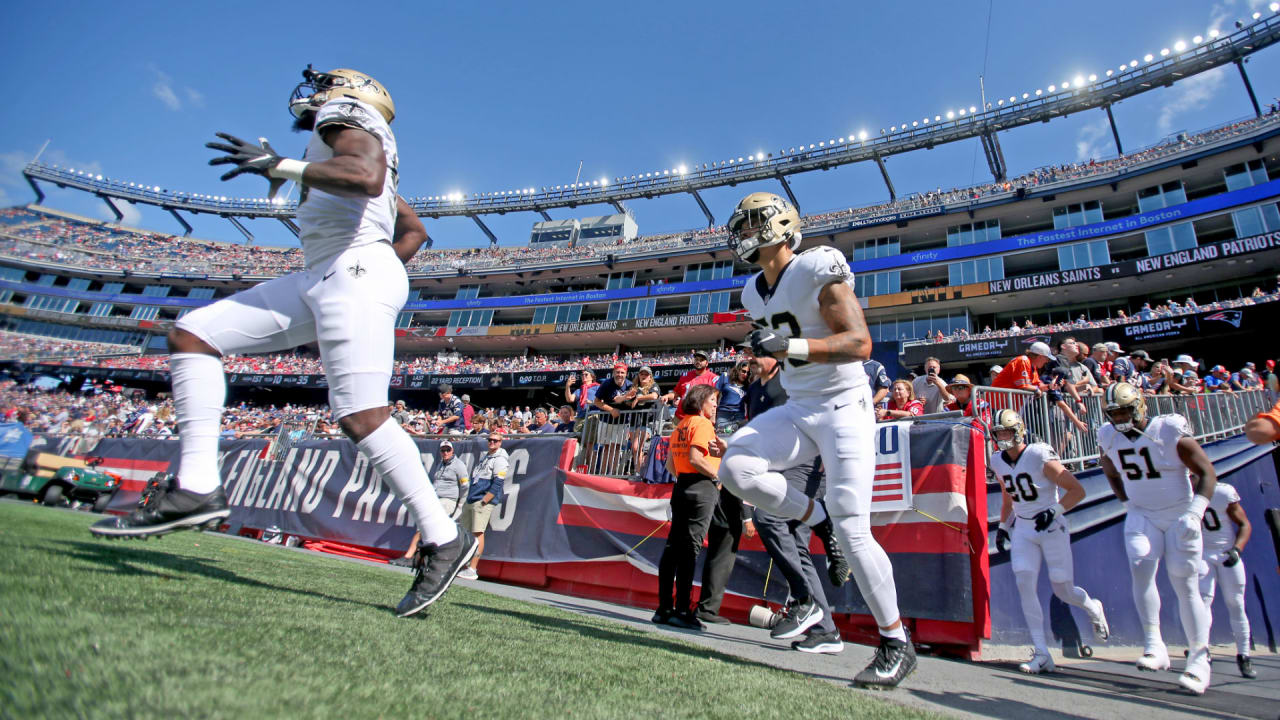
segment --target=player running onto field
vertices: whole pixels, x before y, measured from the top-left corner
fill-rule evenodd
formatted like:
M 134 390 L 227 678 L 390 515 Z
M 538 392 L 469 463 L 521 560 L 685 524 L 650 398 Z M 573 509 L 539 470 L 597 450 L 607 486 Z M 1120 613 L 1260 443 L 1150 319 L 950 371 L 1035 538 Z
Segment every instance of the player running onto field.
M 876 455 L 874 445 L 875 420 L 868 380 L 862 362 L 870 357 L 871 339 L 853 288 L 854 282 L 845 256 L 831 247 L 816 247 L 796 255 L 801 239 L 800 215 L 792 205 L 771 193 L 754 193 L 741 200 L 729 221 L 730 247 L 739 258 L 762 268 L 743 289 L 742 301 L 757 327 L 748 339 L 755 356 L 771 355 L 782 362 L 781 381 L 789 399 L 762 414 L 732 436 L 719 472 L 719 479 L 741 498 L 770 513 L 806 523 L 819 535 L 834 536 L 842 547 L 860 591 L 880 629 L 880 643 L 872 663 L 854 678 L 857 685 L 876 688 L 894 688 L 915 669 L 916 655 L 899 614 L 890 558 L 871 535 L 870 506 Z M 810 460 L 820 454 L 829 482 L 825 507 L 790 485 L 780 471 Z
M 422 536 L 413 586 L 395 610 L 401 617 L 418 613 L 440 597 L 475 552 L 476 541 L 445 514 L 425 470 L 416 445 L 389 413 L 387 395 L 392 370 L 395 320 L 406 299 L 408 284 L 404 265 L 428 238 L 420 221 L 396 191 L 398 166 L 396 141 L 389 126 L 395 107 L 386 89 L 373 78 L 350 69 L 316 72 L 307 67 L 288 104 L 298 130 L 313 131 L 302 161 L 278 156 L 265 140 L 256 145 L 219 132 L 225 143 L 209 143 L 208 147 L 227 153 L 209 163 L 235 165 L 223 180 L 248 172 L 269 178 L 271 196 L 288 179 L 302 186 L 297 215 L 305 269 L 255 286 L 183 316 L 169 335 L 171 379 L 180 429 L 181 457 L 177 477 L 161 484 L 163 495 L 125 517 L 104 519 L 90 529 L 96 536 L 143 537 L 219 522 L 230 515 L 218 468 L 218 438 L 226 391 L 221 355 L 276 352 L 316 341 L 326 374 L 332 415 L 408 509 Z
M 1062 601 L 1085 611 L 1090 617 L 1096 638 L 1107 640 L 1109 631 L 1102 603 L 1073 583 L 1074 573 L 1070 531 L 1063 515 L 1085 497 L 1084 489 L 1070 471 L 1065 468 L 1052 447 L 1042 443 L 1025 444 L 1025 425 L 1016 411 L 1006 409 L 997 412 L 990 428 L 998 450 L 990 456 L 990 467 L 1001 484 L 1002 494 L 1001 522 L 997 534 L 997 549 L 1003 551 L 1010 546 L 1011 564 L 1034 649 L 1032 657 L 1018 668 L 1024 672 L 1036 674 L 1054 671 L 1055 665 L 1046 643 L 1042 605 L 1037 590 L 1042 556 L 1047 567 L 1053 593 Z M 1059 489 L 1066 492 L 1059 498 Z
M 1211 615 L 1216 586 L 1221 587 L 1237 649 L 1236 659 L 1240 674 L 1248 679 L 1257 678 L 1249 656 L 1250 638 L 1250 624 L 1245 610 L 1246 572 L 1240 554 L 1251 536 L 1252 527 L 1240 503 L 1240 496 L 1232 485 L 1218 482 L 1203 519 L 1203 565 L 1199 585 L 1206 611 Z
M 1175 413 L 1148 418 L 1141 390 L 1121 381 L 1106 388 L 1103 408 L 1110 421 L 1097 429 L 1102 469 L 1118 499 L 1126 505 L 1125 541 L 1132 577 L 1134 599 L 1145 636 L 1144 653 L 1137 662 L 1139 670 L 1158 671 L 1170 668 L 1170 660 L 1161 633 L 1159 617 L 1160 601 L 1155 576 L 1162 558 L 1166 563 L 1166 572 L 1178 601 L 1181 620 L 1189 646 L 1187 664 L 1178 684 L 1193 694 L 1203 694 L 1211 682 L 1208 643 L 1210 617 L 1200 595 L 1198 584 L 1202 551 L 1201 524 L 1216 484 L 1216 473 L 1206 454 L 1193 437 L 1186 418 Z

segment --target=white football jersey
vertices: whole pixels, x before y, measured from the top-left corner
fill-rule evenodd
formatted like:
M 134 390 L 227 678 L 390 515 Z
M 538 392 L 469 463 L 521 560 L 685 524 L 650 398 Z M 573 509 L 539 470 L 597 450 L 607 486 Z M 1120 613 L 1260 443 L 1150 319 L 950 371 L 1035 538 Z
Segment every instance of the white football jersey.
M 297 216 L 305 267 L 310 268 L 321 266 L 347 249 L 393 239 L 397 206 L 398 156 L 395 138 L 382 115 L 370 105 L 348 97 L 339 97 L 325 103 L 317 113 L 315 130 L 304 154 L 304 159 L 310 163 L 332 159 L 334 152 L 323 140 L 321 130 L 326 127 L 343 126 L 362 129 L 378 138 L 385 154 L 387 169 L 382 194 L 375 198 L 342 197 L 309 187 L 303 188 Z
M 1237 527 L 1227 514 L 1227 505 L 1240 502 L 1240 496 L 1233 486 L 1219 481 L 1203 518 L 1203 546 L 1205 555 L 1226 550 L 1235 544 L 1237 533 Z
M 1045 472 L 1045 463 L 1059 460 L 1059 456 L 1053 448 L 1043 443 L 1033 443 L 1026 446 L 1015 462 L 1011 464 L 1003 451 L 992 453 L 989 465 L 1013 501 L 1013 513 L 1022 519 L 1029 519 L 1059 501 L 1059 487 L 1050 480 Z
M 800 253 L 784 267 L 774 287 L 770 288 L 762 272 L 748 280 L 741 295 L 742 303 L 757 326 L 770 328 L 787 338 L 825 338 L 834 334 L 827 325 L 820 312 L 818 298 L 822 288 L 834 282 L 845 282 L 853 289 L 854 279 L 846 258 L 836 249 L 828 246 L 818 246 Z M 782 363 L 781 383 L 789 396 L 824 396 L 858 386 L 867 386 L 868 380 L 862 362 L 820 363 L 790 359 Z
M 1178 456 L 1177 445 L 1179 439 L 1192 436 L 1186 417 L 1176 414 L 1151 417 L 1146 427 L 1135 440 L 1118 431 L 1108 422 L 1098 428 L 1098 439 L 1101 450 L 1109 458 L 1120 475 L 1127 495 L 1132 505 L 1142 510 L 1157 511 L 1188 507 L 1192 497 L 1189 471 Z

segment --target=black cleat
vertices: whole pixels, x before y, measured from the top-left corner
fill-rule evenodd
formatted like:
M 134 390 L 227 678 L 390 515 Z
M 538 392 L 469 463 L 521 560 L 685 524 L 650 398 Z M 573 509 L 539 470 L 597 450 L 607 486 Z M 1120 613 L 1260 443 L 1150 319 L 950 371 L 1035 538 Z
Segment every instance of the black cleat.
M 704 630 L 704 625 L 697 617 L 695 613 L 691 611 L 679 611 L 672 614 L 667 621 L 667 625 L 678 628 L 699 631 Z
M 1257 679 L 1257 672 L 1252 668 L 1251 659 L 1248 655 L 1238 654 L 1236 658 L 1237 665 L 1241 676 L 1250 679 Z
M 415 559 L 415 578 L 409 591 L 396 607 L 396 614 L 401 617 L 407 617 L 420 612 L 439 599 L 452 583 L 460 571 L 469 564 L 477 549 L 478 543 L 472 534 L 457 525 L 457 539 L 443 545 L 423 544 L 419 546 Z
M 394 558 L 388 561 L 388 564 L 392 566 L 410 568 L 414 567 L 416 554 L 415 557 L 400 557 Z
M 918 661 L 908 633 L 906 642 L 881 635 L 880 643 L 872 662 L 854 678 L 854 684 L 859 688 L 884 690 L 896 688 L 915 668 Z
M 175 531 L 201 528 L 216 529 L 230 514 L 224 490 L 221 486 L 207 494 L 198 494 L 182 489 L 174 476 L 162 473 L 150 480 L 137 508 L 126 516 L 105 518 L 89 527 L 92 534 L 104 537 L 127 537 L 144 538 L 162 535 Z
M 674 613 L 670 608 L 657 608 L 651 619 L 652 623 L 660 625 L 668 624 L 670 619 Z
M 811 528 L 813 533 L 818 536 L 824 548 L 826 555 L 828 577 L 834 587 L 839 587 L 848 581 L 851 575 L 851 570 L 834 535 L 834 525 L 829 517 Z
M 695 612 L 696 618 L 704 623 L 713 624 L 732 624 L 731 620 L 717 613 L 700 609 Z
M 771 631 L 770 636 L 775 639 L 789 639 L 799 636 L 824 619 L 824 611 L 810 598 L 802 602 L 796 602 L 788 607 L 788 613 L 778 621 Z
M 817 654 L 837 654 L 842 652 L 844 646 L 838 630 L 830 633 L 814 630 L 804 638 L 791 643 L 792 649 L 802 652 Z

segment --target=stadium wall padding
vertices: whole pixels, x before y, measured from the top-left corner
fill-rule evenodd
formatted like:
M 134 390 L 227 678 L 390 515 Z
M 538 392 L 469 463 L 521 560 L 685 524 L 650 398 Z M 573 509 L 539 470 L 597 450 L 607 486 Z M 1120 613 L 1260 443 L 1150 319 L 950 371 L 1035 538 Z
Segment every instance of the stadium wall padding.
M 1253 537 L 1242 554 L 1248 579 L 1245 603 L 1255 646 L 1275 651 L 1280 627 L 1280 566 L 1263 517 L 1267 508 L 1280 507 L 1280 491 L 1273 454 L 1260 454 L 1242 438 L 1233 438 L 1208 449 L 1216 467 L 1227 469 L 1218 480 L 1232 484 L 1241 495 L 1241 503 L 1253 527 Z M 1110 627 L 1112 645 L 1140 646 L 1144 640 L 1132 594 L 1131 577 L 1124 549 L 1123 517 L 1072 536 L 1076 584 L 1104 603 Z M 991 611 L 993 643 L 1031 645 L 1007 553 L 991 558 Z M 1044 602 L 1048 641 L 1074 655 L 1077 640 L 1083 637 L 1084 644 L 1096 647 L 1087 615 L 1052 596 L 1045 567 L 1041 568 L 1039 592 Z M 1176 601 L 1163 566 L 1156 576 L 1161 599 L 1161 628 L 1166 643 L 1186 645 Z M 1220 586 L 1212 606 L 1213 622 L 1210 643 L 1230 646 L 1216 649 L 1216 653 L 1234 655 L 1234 643 Z M 1233 458 L 1256 456 L 1240 465 Z
M 663 548 L 671 487 L 598 477 L 568 471 L 577 443 L 573 437 L 510 438 L 505 445 L 513 460 L 505 497 L 493 517 L 480 570 L 488 578 L 644 607 L 656 607 L 656 567 Z M 941 513 L 929 501 L 946 504 L 946 513 L 934 519 L 912 510 L 876 514 L 874 532 L 893 559 L 903 615 L 913 621 L 917 640 L 976 656 L 991 626 L 987 612 L 987 532 L 985 510 L 985 466 L 979 434 L 960 422 L 917 423 L 910 429 L 912 501 Z M 404 553 L 414 532 L 400 503 L 347 439 L 304 441 L 280 453 L 265 440 L 226 440 L 221 443 L 221 473 L 233 512 L 229 522 L 232 533 L 278 527 L 287 535 L 352 546 L 391 557 Z M 174 440 L 110 439 L 101 441 L 91 453 L 105 458 L 103 466 L 125 477 L 108 511 L 120 513 L 132 509 L 151 474 L 176 468 L 180 446 Z M 759 539 L 743 539 L 722 612 L 742 623 L 763 596 L 776 607 L 787 600 L 786 585 L 774 571 Z M 874 641 L 875 627 L 853 582 L 839 588 L 825 587 L 846 637 Z M 454 440 L 458 457 L 471 466 L 483 451 L 481 437 Z M 437 455 L 439 439 L 416 440 L 429 468 Z M 816 538 L 812 550 L 822 556 Z

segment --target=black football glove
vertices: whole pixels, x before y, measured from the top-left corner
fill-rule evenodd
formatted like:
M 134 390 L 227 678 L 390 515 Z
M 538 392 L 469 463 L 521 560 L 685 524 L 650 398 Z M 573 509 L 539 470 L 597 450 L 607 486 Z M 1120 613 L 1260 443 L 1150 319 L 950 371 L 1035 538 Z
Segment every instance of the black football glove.
M 1009 532 L 1003 527 L 998 527 L 996 534 L 996 548 L 998 552 L 1004 552 L 1008 550 L 1011 543 L 1011 538 Z
M 788 339 L 779 335 L 776 331 L 764 328 L 752 330 L 746 341 L 750 346 L 754 355 L 759 357 L 770 356 L 787 350 L 789 344 Z
M 260 175 L 269 179 L 268 198 L 273 198 L 280 187 L 284 185 L 285 179 L 271 177 L 268 173 L 278 165 L 283 158 L 270 145 L 266 138 L 259 138 L 260 144 L 253 144 L 226 133 L 214 133 L 228 143 L 206 143 L 206 147 L 226 153 L 227 155 L 209 160 L 209 165 L 234 164 L 235 168 L 222 175 L 220 179 L 226 181 L 245 173 L 251 173 Z
M 1224 560 L 1222 564 L 1225 567 L 1234 567 L 1240 560 L 1240 555 L 1239 550 L 1235 547 L 1231 547 L 1226 551 Z
M 1048 508 L 1039 512 L 1033 517 L 1034 523 L 1034 527 L 1037 532 L 1042 532 L 1051 526 L 1056 516 L 1056 511 L 1052 508 Z

